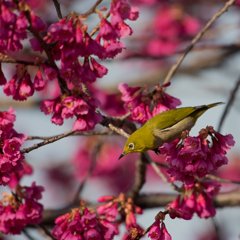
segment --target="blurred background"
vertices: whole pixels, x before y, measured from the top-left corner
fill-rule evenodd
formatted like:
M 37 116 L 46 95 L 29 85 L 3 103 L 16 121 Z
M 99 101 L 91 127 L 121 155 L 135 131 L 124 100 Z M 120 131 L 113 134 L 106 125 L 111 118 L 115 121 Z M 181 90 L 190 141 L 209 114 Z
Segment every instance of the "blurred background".
M 93 93 L 101 102 L 101 111 L 107 115 L 124 115 L 124 108 L 121 113 L 115 104 L 121 105 L 121 94 L 117 89 L 119 84 L 124 82 L 131 86 L 141 86 L 148 85 L 152 90 L 156 83 L 163 83 L 164 78 L 171 67 L 177 60 L 191 40 L 211 18 L 225 3 L 225 1 L 190 0 L 131 0 L 131 4 L 139 8 L 140 15 L 137 21 L 127 23 L 133 28 L 133 35 L 124 39 L 127 48 L 116 58 L 112 60 L 107 60 L 101 63 L 108 68 L 108 74 L 95 82 Z M 26 161 L 33 167 L 33 173 L 22 178 L 21 185 L 28 186 L 34 181 L 45 188 L 42 201 L 46 209 L 59 209 L 72 202 L 78 188 L 91 165 L 92 153 L 96 147 L 101 147 L 96 159 L 95 167 L 85 184 L 81 194 L 82 199 L 93 203 L 97 203 L 97 198 L 103 195 L 125 193 L 130 189 L 134 181 L 135 162 L 138 155 L 130 155 L 118 160 L 126 140 L 121 136 L 70 136 L 26 154 Z M 217 20 L 187 56 L 171 81 L 171 86 L 167 88 L 166 92 L 182 101 L 181 107 L 194 106 L 219 102 L 228 102 L 240 78 L 240 0 Z M 25 102 L 16 102 L 7 97 L 1 91 L 0 110 L 5 111 L 11 106 L 17 110 L 16 116 L 15 129 L 30 136 L 53 136 L 69 131 L 72 127 L 74 120 L 68 120 L 61 126 L 56 126 L 50 122 L 51 116 L 47 116 L 39 110 L 41 100 L 50 98 L 55 94 L 56 84 L 52 83 L 43 94 L 35 95 Z M 221 129 L 222 135 L 231 133 L 234 137 L 236 144 L 228 154 L 229 164 L 218 171 L 217 175 L 240 182 L 240 91 L 237 91 L 233 103 L 230 108 Z M 212 220 L 201 219 L 195 217 L 190 221 L 166 218 L 166 226 L 173 239 L 184 240 L 216 239 L 214 226 Z M 222 234 L 222 239 L 234 240 L 239 238 L 240 211 L 239 207 L 218 209 L 216 217 Z M 226 104 L 212 109 L 203 115 L 191 131 L 192 136 L 196 136 L 202 127 L 213 126 L 217 131 Z M 38 1 L 27 1 L 39 16 L 49 25 L 57 20 L 57 13 L 51 0 L 40 0 Z M 148 166 L 147 181 L 140 193 L 164 192 L 168 193 L 173 192 Z M 94 0 L 60 1 L 63 17 L 73 11 L 81 14 L 87 11 L 95 2 Z M 145 209 L 142 216 L 138 216 L 137 221 L 145 230 L 153 221 L 160 208 L 155 208 L 150 210 Z M 31 51 L 27 39 L 24 43 L 24 50 L 15 56 L 19 59 L 29 59 L 36 57 L 36 53 Z M 2 67 L 8 81 L 12 78 L 16 66 L 4 63 Z M 99 21 L 98 15 L 90 16 L 86 21 L 90 32 Z M 236 190 L 237 185 L 224 184 L 221 192 Z M 27 239 L 24 235 L 3 237 L 5 239 Z M 37 239 L 46 239 L 33 230 L 29 232 Z M 28 140 L 23 147 L 31 146 L 40 140 Z M 110 1 L 104 0 L 100 6 L 110 6 Z M 164 161 L 160 156 L 152 155 L 155 161 Z M 1 187 L 1 192 L 11 191 L 5 187 Z M 119 240 L 126 230 L 122 227 Z M 31 67 L 32 74 L 36 72 L 37 68 Z M 103 129 L 99 125 L 97 129 Z

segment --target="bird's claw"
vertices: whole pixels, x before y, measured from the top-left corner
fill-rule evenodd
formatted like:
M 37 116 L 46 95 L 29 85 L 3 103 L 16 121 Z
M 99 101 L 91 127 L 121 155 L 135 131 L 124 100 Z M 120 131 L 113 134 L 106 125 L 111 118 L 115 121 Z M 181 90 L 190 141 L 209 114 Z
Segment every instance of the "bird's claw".
M 153 149 L 153 150 L 157 155 L 161 154 L 161 151 L 157 148 L 158 149 Z

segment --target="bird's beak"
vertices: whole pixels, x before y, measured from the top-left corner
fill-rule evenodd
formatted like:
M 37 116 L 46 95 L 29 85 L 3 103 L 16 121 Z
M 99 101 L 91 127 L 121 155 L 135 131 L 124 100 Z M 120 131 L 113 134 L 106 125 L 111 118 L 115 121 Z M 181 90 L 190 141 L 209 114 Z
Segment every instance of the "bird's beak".
M 119 160 L 124 156 L 126 155 L 126 152 L 123 152 L 120 156 L 118 160 Z

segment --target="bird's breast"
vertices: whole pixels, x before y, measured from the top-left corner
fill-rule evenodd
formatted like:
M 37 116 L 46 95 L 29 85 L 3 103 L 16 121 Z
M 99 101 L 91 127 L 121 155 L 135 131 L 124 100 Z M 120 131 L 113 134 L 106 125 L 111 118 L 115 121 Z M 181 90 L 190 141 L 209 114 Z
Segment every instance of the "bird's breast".
M 168 143 L 173 141 L 176 139 L 181 137 L 182 132 L 186 130 L 190 131 L 191 129 L 195 124 L 195 119 L 190 116 L 182 120 L 170 127 L 163 129 L 154 129 L 153 133 L 155 137 L 154 149 L 155 148 L 157 148 L 161 146 L 165 143 Z

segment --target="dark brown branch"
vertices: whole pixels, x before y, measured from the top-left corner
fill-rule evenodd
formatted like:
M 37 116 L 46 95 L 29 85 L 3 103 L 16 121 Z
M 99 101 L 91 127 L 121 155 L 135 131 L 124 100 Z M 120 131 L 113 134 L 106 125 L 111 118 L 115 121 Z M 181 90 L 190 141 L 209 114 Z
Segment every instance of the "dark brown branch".
M 136 163 L 135 180 L 133 185 L 129 192 L 127 193 L 127 197 L 131 198 L 135 201 L 139 194 L 139 192 L 143 186 L 146 181 L 146 177 L 147 163 L 147 159 L 146 159 L 144 154 L 139 154 L 139 158 L 137 162 Z
M 68 136 L 73 134 L 75 132 L 72 130 L 68 132 L 67 132 L 52 138 L 39 143 L 35 144 L 32 146 L 31 147 L 22 149 L 21 152 L 21 153 L 25 154 L 23 153 L 28 153 L 33 150 L 48 144 L 52 143 Z
M 220 132 L 221 130 L 222 125 L 231 107 L 233 103 L 238 89 L 240 85 L 240 78 L 239 78 L 235 85 L 235 86 L 231 94 L 227 104 L 225 108 L 218 126 L 217 131 Z
M 176 63 L 172 66 L 167 75 L 164 81 L 164 84 L 168 82 L 169 82 L 170 78 L 174 75 L 177 70 L 186 56 L 191 50 L 194 46 L 209 28 L 223 13 L 227 11 L 230 6 L 233 5 L 236 0 L 229 0 L 220 11 L 218 11 L 204 27 L 194 38 L 191 42 L 187 47 L 185 51 L 180 57 Z
M 49 65 L 57 71 L 57 75 L 59 86 L 61 90 L 62 94 L 66 93 L 70 94 L 70 90 L 68 89 L 66 81 L 60 76 L 58 67 L 57 66 L 52 55 L 51 50 L 50 52 L 51 46 L 52 45 L 47 44 L 35 29 L 33 28 L 30 15 L 30 11 L 28 10 L 24 12 L 26 17 L 28 21 L 30 26 L 28 27 L 30 31 L 39 42 L 43 48 L 48 58 L 49 64 Z
M 136 197 L 135 204 L 143 209 L 155 208 L 164 207 L 169 203 L 175 200 L 178 196 L 178 194 L 156 193 L 158 194 L 139 195 L 137 199 Z M 239 207 L 240 205 L 240 189 L 237 190 L 233 192 L 231 192 L 218 194 L 214 199 L 213 201 L 213 205 L 215 208 L 232 207 Z M 72 208 L 76 208 L 80 205 L 75 203 L 60 209 L 56 210 L 45 210 L 43 211 L 43 215 L 44 219 L 42 223 L 45 225 L 49 225 L 53 227 L 55 219 L 59 216 L 71 211 Z M 92 205 L 87 205 L 88 209 L 89 208 L 97 209 L 95 208 L 101 204 L 96 204 Z
M 44 235 L 48 236 L 50 239 L 55 240 L 56 240 L 52 235 L 50 231 L 46 228 L 44 224 L 40 223 L 41 224 L 36 224 L 36 226 L 42 230 L 43 230 Z
M 59 0 L 52 0 L 55 6 L 57 12 L 58 18 L 60 21 L 62 19 L 62 15 L 60 5 L 58 1 Z

